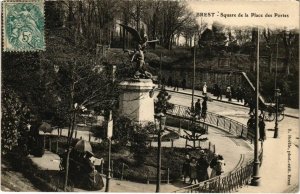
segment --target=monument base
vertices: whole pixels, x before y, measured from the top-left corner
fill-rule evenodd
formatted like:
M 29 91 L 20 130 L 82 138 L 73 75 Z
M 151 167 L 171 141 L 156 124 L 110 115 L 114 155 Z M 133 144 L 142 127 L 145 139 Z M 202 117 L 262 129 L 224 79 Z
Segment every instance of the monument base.
M 119 112 L 120 116 L 124 116 L 129 118 L 137 122 L 141 123 L 154 122 L 154 98 L 151 96 L 150 98 L 150 91 L 153 89 L 154 85 L 151 79 L 132 79 L 123 81 L 119 84 L 121 91 L 119 98 Z

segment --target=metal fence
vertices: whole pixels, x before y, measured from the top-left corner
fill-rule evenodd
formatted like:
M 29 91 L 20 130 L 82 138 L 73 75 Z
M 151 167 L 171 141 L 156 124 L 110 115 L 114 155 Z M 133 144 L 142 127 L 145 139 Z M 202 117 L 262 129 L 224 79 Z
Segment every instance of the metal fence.
M 240 137 L 242 137 L 252 142 L 254 138 L 254 132 L 251 131 L 247 129 L 247 126 L 239 122 L 224 116 L 209 112 L 207 112 L 205 118 L 201 117 L 198 121 L 198 122 L 213 126 L 221 129 L 226 131 L 231 134 Z M 189 107 L 174 104 L 174 108 L 167 111 L 169 112 L 166 112 L 170 115 L 180 117 L 186 119 L 192 120 L 193 116 L 191 111 Z
M 173 192 L 178 193 L 200 193 L 204 192 L 209 193 L 215 192 L 213 193 L 224 193 L 233 192 L 237 190 L 244 185 L 249 183 L 250 182 L 253 171 L 253 160 L 250 160 L 244 165 L 232 171 L 220 176 L 215 177 L 206 181 L 179 189 Z M 259 158 L 260 162 L 262 162 L 262 158 L 263 152 L 262 149 L 259 154 Z
M 236 190 L 244 185 L 249 183 L 253 172 L 253 165 L 254 161 L 250 160 L 245 164 L 237 168 L 232 171 L 206 181 L 179 189 L 173 192 L 179 192 L 181 193 L 186 192 L 190 193 L 209 192 L 209 193 L 214 192 L 218 193 L 221 192 L 232 192 Z M 206 123 L 207 124 L 224 130 L 233 135 L 244 138 L 252 142 L 254 138 L 254 131 L 248 130 L 246 125 L 229 118 L 216 114 L 207 111 L 205 118 L 201 118 L 198 122 Z M 170 115 L 175 116 L 189 120 L 193 119 L 192 113 L 189 107 L 182 106 L 178 105 L 174 105 L 174 108 L 166 112 Z M 263 150 L 262 148 L 259 153 L 259 159 L 262 163 Z

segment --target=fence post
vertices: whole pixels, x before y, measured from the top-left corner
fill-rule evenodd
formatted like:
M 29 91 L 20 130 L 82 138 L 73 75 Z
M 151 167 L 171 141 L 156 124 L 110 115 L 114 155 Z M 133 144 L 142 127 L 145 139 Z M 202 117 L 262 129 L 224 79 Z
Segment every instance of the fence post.
M 124 163 L 122 163 L 121 178 L 121 180 L 123 180 L 123 176 L 124 168 Z
M 43 136 L 43 147 L 45 150 L 46 144 L 46 139 L 44 138 L 46 138 L 44 134 Z
M 186 138 L 185 149 L 187 146 L 187 142 L 188 140 Z
M 231 131 L 231 120 L 230 122 L 229 131 Z
M 217 127 L 219 123 L 219 116 L 217 116 Z
M 214 151 L 212 152 L 216 153 L 216 151 L 215 144 L 212 146 L 214 147 Z
M 75 130 L 75 139 L 77 139 L 77 130 Z
M 112 159 L 111 164 L 111 176 L 113 179 L 113 175 L 114 163 Z
M 171 142 L 171 148 L 173 148 L 173 144 L 174 146 L 173 141 L 175 140 L 171 139 L 170 138 Z
M 60 132 L 59 127 L 57 127 L 57 134 L 59 138 L 60 135 L 59 130 Z
M 51 150 L 52 146 L 52 141 L 50 136 L 49 138 L 49 150 L 51 153 L 52 148 Z
M 167 184 L 169 184 L 169 176 L 170 172 L 169 168 L 167 168 Z
M 103 174 L 104 168 L 103 161 L 101 161 L 101 174 Z
M 58 138 L 56 138 L 56 153 L 58 153 Z
M 209 142 L 209 148 L 207 149 L 211 150 L 211 142 Z

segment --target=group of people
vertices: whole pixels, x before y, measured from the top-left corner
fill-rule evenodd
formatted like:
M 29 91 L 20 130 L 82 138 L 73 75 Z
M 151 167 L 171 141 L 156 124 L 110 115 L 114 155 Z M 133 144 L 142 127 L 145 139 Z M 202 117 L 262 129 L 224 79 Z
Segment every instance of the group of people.
M 262 113 L 259 117 L 258 127 L 259 129 L 259 141 L 263 141 L 262 142 L 266 140 L 266 132 L 264 118 L 263 114 Z M 255 131 L 256 129 L 256 127 L 255 114 L 250 114 L 250 117 L 247 123 L 247 127 L 249 131 L 250 130 Z
M 174 90 L 175 91 L 179 91 L 179 81 L 177 78 L 174 82 L 174 85 L 173 82 L 172 77 L 169 77 L 167 81 L 167 84 L 165 78 L 163 77 L 161 81 L 162 86 L 168 85 L 166 86 L 170 87 L 174 87 L 173 91 Z M 183 91 L 184 90 L 186 89 L 186 80 L 184 77 L 181 81 L 181 85 Z
M 245 103 L 249 101 L 246 98 L 247 93 L 244 87 L 239 86 L 235 89 L 232 85 L 227 85 L 225 89 L 225 95 L 227 99 L 228 97 L 228 101 L 232 101 L 232 99 L 236 99 L 239 102 L 243 102 Z M 222 100 L 223 91 L 224 91 L 222 87 L 217 84 L 214 84 L 213 89 L 213 96 L 214 94 L 217 98 L 217 100 Z
M 208 98 L 206 95 L 203 99 L 202 106 L 201 108 L 201 102 L 199 98 L 195 104 L 195 118 L 196 118 L 200 119 L 201 117 L 204 118 L 206 117 L 207 109 L 207 102 Z
M 209 179 L 220 175 L 224 172 L 224 168 L 225 164 L 224 161 L 223 156 L 216 153 L 214 155 L 213 159 L 209 162 L 207 158 L 207 156 L 203 150 L 200 151 L 200 156 L 198 159 L 195 157 L 191 157 L 190 154 L 186 154 L 186 157 L 182 167 L 182 174 L 184 183 L 186 183 L 186 179 L 189 178 L 189 182 L 190 184 L 194 184 L 205 181 Z M 208 173 L 208 170 L 209 166 L 211 169 L 211 174 L 209 177 Z

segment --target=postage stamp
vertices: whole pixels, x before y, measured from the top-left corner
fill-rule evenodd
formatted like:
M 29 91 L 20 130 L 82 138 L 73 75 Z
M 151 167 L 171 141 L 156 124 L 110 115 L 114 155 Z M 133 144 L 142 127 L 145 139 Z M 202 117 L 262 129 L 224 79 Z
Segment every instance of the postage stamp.
M 19 52 L 26 51 L 36 51 L 45 50 L 44 24 L 44 1 L 24 1 L 21 0 L 17 1 L 6 1 L 2 2 L 3 14 L 3 51 L 15 51 Z

